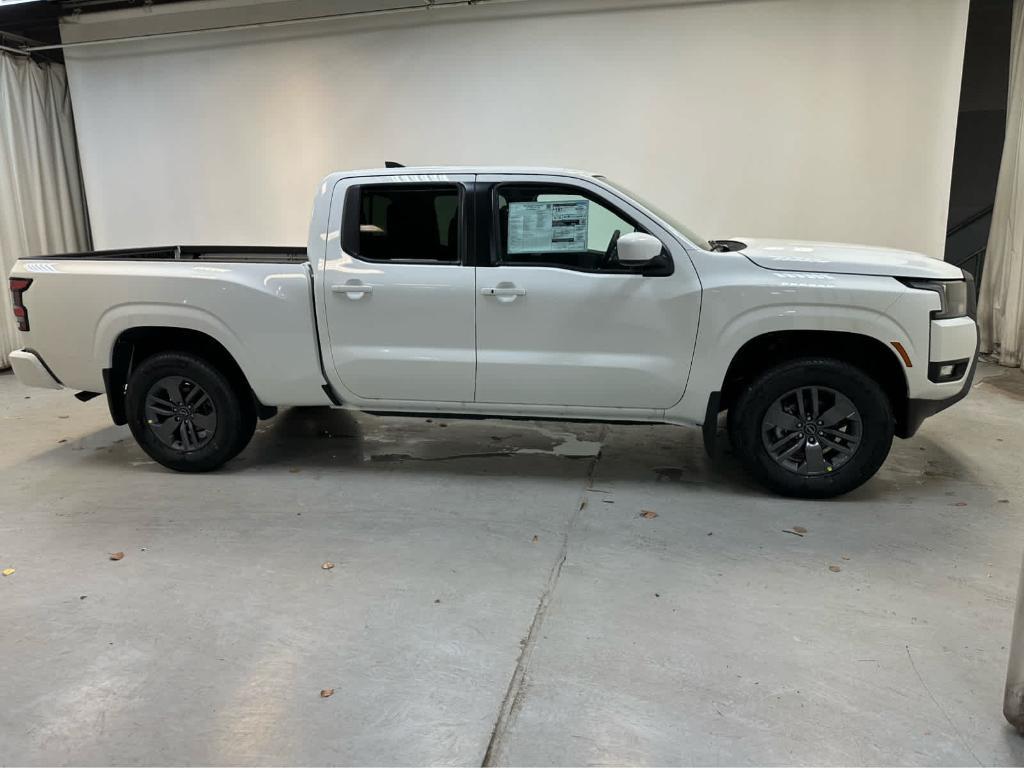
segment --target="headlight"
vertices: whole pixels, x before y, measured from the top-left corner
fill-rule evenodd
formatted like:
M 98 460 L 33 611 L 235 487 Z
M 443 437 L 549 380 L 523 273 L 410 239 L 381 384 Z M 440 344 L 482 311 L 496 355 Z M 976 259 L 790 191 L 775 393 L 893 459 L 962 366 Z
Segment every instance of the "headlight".
M 939 288 L 942 299 L 942 309 L 933 315 L 934 319 L 944 319 L 962 317 L 966 316 L 968 307 L 967 285 L 966 281 L 954 281 L 950 282 L 941 282 L 936 284 Z
M 932 312 L 932 319 L 947 319 L 967 316 L 972 309 L 973 299 L 973 291 L 969 291 L 969 282 L 965 280 L 944 281 L 930 280 L 906 279 L 901 281 L 909 287 L 921 290 L 929 290 L 938 293 L 941 301 L 941 309 Z

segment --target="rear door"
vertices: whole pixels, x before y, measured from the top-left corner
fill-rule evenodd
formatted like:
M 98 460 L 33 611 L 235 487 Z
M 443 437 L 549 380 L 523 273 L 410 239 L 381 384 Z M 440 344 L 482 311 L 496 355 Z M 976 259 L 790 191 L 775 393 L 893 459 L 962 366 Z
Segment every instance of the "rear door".
M 473 175 L 433 175 L 429 176 L 387 176 L 344 179 L 338 183 L 333 196 L 323 286 L 323 298 L 331 360 L 348 399 L 367 400 L 473 402 L 475 365 L 475 271 L 467 256 L 467 189 L 473 180 Z
M 489 213 L 477 219 L 492 230 L 490 265 L 481 262 L 477 271 L 477 402 L 611 408 L 668 409 L 681 398 L 687 381 L 697 329 L 701 297 L 699 280 L 684 248 L 670 233 L 626 200 L 587 180 L 541 176 L 479 176 L 478 204 L 489 198 Z M 648 232 L 662 241 L 664 250 L 656 265 L 626 268 L 615 262 L 614 236 L 636 231 Z

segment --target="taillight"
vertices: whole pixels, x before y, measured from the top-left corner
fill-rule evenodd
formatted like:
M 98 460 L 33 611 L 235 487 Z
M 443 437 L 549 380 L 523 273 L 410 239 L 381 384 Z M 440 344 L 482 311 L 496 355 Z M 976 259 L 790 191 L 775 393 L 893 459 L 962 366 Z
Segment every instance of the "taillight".
M 29 331 L 29 321 L 26 307 L 23 302 L 23 294 L 29 287 L 33 281 L 28 278 L 16 278 L 12 277 L 8 279 L 12 297 L 13 311 L 19 330 L 25 332 Z

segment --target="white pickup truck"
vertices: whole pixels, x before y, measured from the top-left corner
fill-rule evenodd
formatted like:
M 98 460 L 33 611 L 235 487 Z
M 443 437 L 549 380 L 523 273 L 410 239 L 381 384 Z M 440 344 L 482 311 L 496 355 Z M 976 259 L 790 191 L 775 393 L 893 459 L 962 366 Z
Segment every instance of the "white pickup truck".
M 274 415 L 277 406 L 333 406 L 375 413 L 701 425 L 711 453 L 723 411 L 735 454 L 764 485 L 784 494 L 820 498 L 847 492 L 869 479 L 886 459 L 893 436 L 910 437 L 925 418 L 964 397 L 973 378 L 977 349 L 973 278 L 952 265 L 919 254 L 861 246 L 751 239 L 705 240 L 667 214 L 602 176 L 567 170 L 516 168 L 395 168 L 332 173 L 318 187 L 306 249 L 179 246 L 21 258 L 10 275 L 10 291 L 25 348 L 10 355 L 17 378 L 29 386 L 78 389 L 82 401 L 105 392 L 114 423 L 128 425 L 141 447 L 155 460 L 174 470 L 212 471 L 244 450 L 259 419 Z

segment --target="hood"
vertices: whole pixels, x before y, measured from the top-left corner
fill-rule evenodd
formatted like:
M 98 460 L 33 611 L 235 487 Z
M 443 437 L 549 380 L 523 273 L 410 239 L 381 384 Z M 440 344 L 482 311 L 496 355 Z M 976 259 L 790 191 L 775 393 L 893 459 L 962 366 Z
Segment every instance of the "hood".
M 938 279 L 961 279 L 963 275 L 960 268 L 915 252 L 868 246 L 836 243 L 748 238 L 734 238 L 748 246 L 738 250 L 761 268 L 783 271 L 799 271 Z

